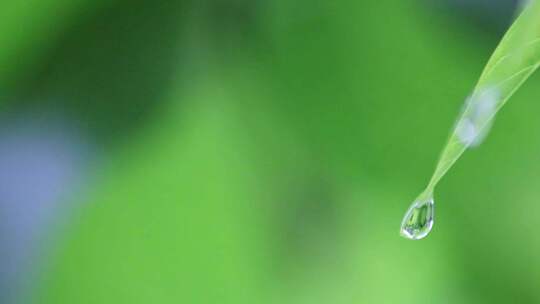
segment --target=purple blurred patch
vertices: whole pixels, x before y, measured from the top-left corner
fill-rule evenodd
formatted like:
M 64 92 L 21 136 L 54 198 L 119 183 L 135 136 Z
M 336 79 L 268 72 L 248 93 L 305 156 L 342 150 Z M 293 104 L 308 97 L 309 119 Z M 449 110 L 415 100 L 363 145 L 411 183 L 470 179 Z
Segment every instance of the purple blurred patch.
M 73 194 L 81 190 L 82 181 L 88 168 L 89 152 L 88 145 L 74 127 L 57 115 L 30 114 L 26 113 L 3 119 L 0 125 L 0 303 L 18 303 L 24 287 L 31 281 L 31 274 L 39 263 L 39 257 L 45 248 L 41 243 L 50 231 L 51 225 L 60 220 L 59 214 L 78 200 L 73 198 Z

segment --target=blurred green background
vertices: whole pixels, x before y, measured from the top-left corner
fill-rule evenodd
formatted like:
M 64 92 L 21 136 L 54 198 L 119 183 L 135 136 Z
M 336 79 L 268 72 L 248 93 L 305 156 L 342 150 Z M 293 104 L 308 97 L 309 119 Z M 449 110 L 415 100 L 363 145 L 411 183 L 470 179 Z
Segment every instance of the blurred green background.
M 0 147 L 19 157 L 0 163 L 6 179 L 0 179 L 1 220 L 10 222 L 14 215 L 28 214 L 24 222 L 1 226 L 0 269 L 12 269 L 0 274 L 0 299 L 5 303 L 540 303 L 540 239 L 536 236 L 534 223 L 540 221 L 540 161 L 540 136 L 538 76 L 533 76 L 504 109 L 485 145 L 467 153 L 441 184 L 436 195 L 436 221 L 433 233 L 423 241 L 408 241 L 399 236 L 399 225 L 406 209 L 425 184 L 463 102 L 516 10 L 514 1 L 483 2 L 483 6 L 464 5 L 462 1 L 291 1 L 287 0 L 141 1 L 28 0 L 0 2 L 0 107 L 3 126 Z M 41 153 L 34 143 L 47 141 L 51 132 L 61 133 L 70 149 L 52 153 L 56 160 L 40 159 L 36 164 L 55 164 L 69 174 L 55 182 L 56 195 L 39 206 L 44 210 L 55 209 L 38 224 L 31 202 L 49 192 L 47 169 L 35 185 L 32 178 L 42 167 L 27 164 Z M 4 139 L 15 134 L 24 140 L 25 158 Z M 24 139 L 26 127 L 33 125 L 39 141 Z M 19 241 L 25 233 L 32 235 L 21 246 Z M 31 198 L 18 201 L 22 192 Z

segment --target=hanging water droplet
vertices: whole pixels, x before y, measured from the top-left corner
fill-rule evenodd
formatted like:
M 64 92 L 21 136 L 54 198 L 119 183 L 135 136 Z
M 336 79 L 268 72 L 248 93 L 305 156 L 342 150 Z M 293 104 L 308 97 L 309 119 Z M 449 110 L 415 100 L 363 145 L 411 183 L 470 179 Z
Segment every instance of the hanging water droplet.
M 421 239 L 428 235 L 431 230 L 433 225 L 434 215 L 434 200 L 430 197 L 431 198 L 420 200 L 416 200 L 410 207 L 406 213 L 404 217 L 402 222 L 400 231 L 401 235 L 408 239 L 415 240 Z
M 475 147 L 481 144 L 489 132 L 492 124 L 492 120 L 495 114 L 500 97 L 499 91 L 494 86 L 486 89 L 476 92 L 466 100 L 462 116 L 456 127 L 456 133 L 459 140 L 467 147 Z

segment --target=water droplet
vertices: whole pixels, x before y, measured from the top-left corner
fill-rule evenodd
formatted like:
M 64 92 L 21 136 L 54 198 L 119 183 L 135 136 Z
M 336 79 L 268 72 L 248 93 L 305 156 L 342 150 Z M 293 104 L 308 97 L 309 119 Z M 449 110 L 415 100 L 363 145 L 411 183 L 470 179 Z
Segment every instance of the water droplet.
M 466 100 L 462 116 L 456 128 L 456 133 L 460 141 L 467 147 L 475 147 L 481 144 L 488 134 L 492 124 L 492 119 L 497 111 L 497 104 L 499 101 L 499 91 L 495 88 L 492 87 L 487 89 L 481 90 L 475 93 Z
M 422 239 L 428 235 L 432 229 L 434 217 L 434 201 L 432 197 L 428 199 L 415 201 L 410 207 L 406 213 L 403 219 L 400 232 L 402 236 L 409 239 L 414 240 Z

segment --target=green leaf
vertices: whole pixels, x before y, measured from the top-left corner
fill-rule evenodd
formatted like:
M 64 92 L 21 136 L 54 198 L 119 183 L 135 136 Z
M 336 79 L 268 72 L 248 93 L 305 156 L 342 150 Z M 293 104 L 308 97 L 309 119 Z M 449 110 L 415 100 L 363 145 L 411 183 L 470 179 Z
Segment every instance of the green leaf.
M 467 100 L 465 107 L 444 149 L 431 179 L 424 193 L 431 194 L 441 179 L 459 158 L 467 148 L 479 144 L 489 129 L 496 114 L 523 83 L 540 65 L 540 2 L 532 2 L 522 13 L 509 29 L 492 55 L 471 95 Z
M 433 225 L 433 193 L 438 183 L 467 149 L 480 143 L 488 132 L 497 113 L 524 82 L 540 65 L 540 2 L 534 2 L 527 6 L 505 35 L 489 60 L 472 93 L 467 99 L 463 110 L 446 145 L 438 162 L 435 170 L 426 188 L 410 206 L 403 219 L 400 232 L 404 237 L 415 240 L 423 238 L 429 234 Z M 424 210 L 430 210 L 430 212 L 421 212 Z

